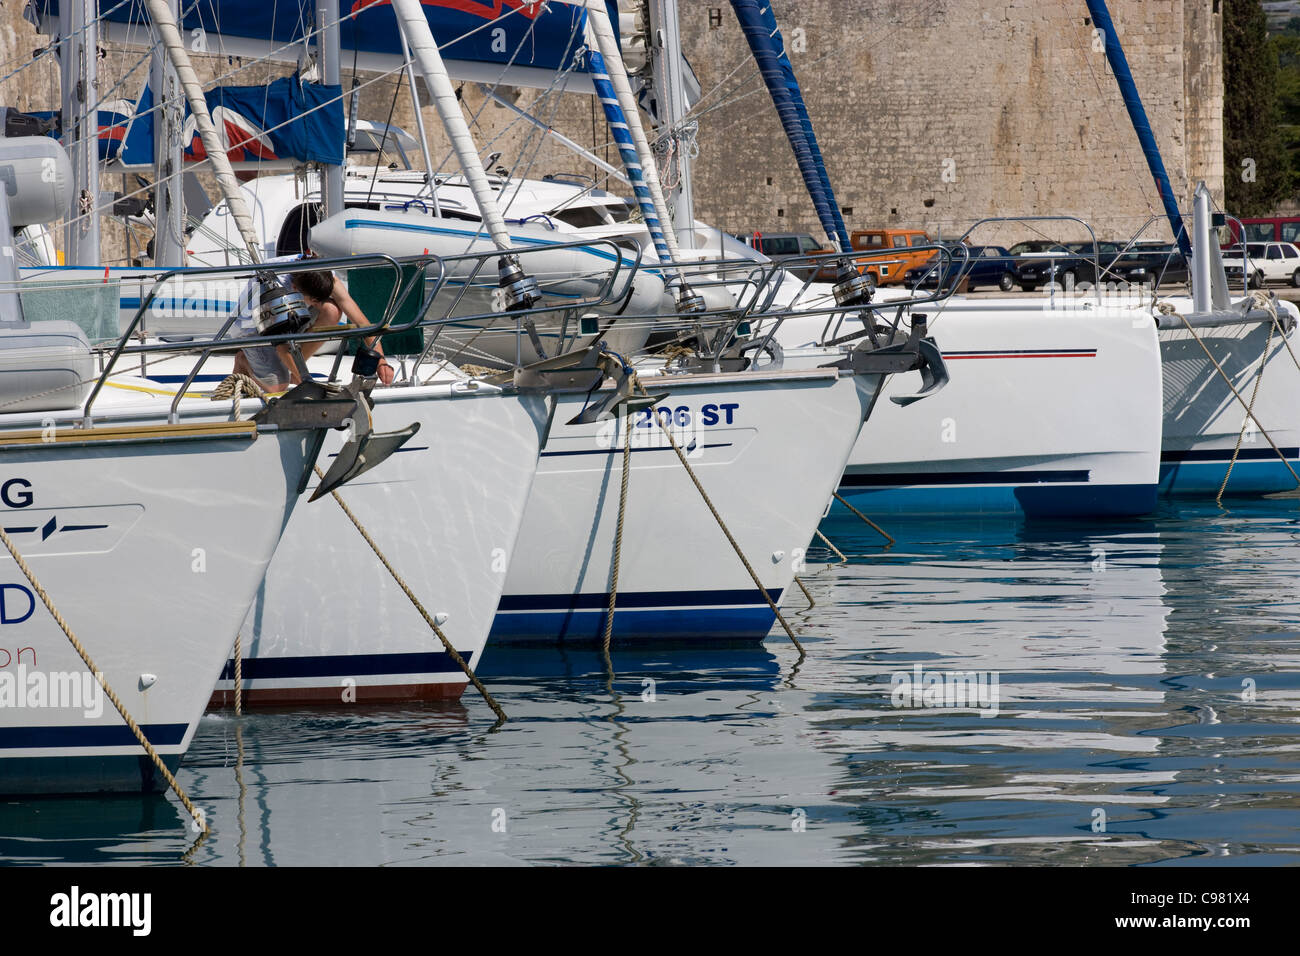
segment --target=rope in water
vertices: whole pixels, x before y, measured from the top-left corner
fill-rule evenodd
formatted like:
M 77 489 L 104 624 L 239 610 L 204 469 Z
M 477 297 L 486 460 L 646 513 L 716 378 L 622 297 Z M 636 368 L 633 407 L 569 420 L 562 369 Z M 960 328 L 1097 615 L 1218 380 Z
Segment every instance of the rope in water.
M 839 559 L 842 562 L 847 563 L 847 558 L 819 529 L 815 531 L 816 536 L 822 540 Z
M 804 648 L 783 616 L 719 513 L 684 455 L 671 431 L 658 413 L 652 416 L 668 440 L 683 467 L 722 531 L 771 610 L 789 638 L 803 657 Z M 634 385 L 642 395 L 648 398 L 648 394 L 636 374 L 632 372 Z
M 242 632 L 237 634 L 233 650 L 234 670 L 234 709 L 237 716 L 242 715 Z
M 793 580 L 797 586 L 798 586 L 809 603 L 809 609 L 815 608 L 815 601 L 809 591 L 799 577 L 796 575 Z
M 631 413 L 625 404 L 623 422 L 624 440 L 621 482 L 611 575 L 610 594 L 602 646 L 607 663 L 609 653 L 614 623 L 624 524 L 629 485 L 631 444 Z
M 864 522 L 876 531 L 887 540 L 890 546 L 896 543 L 895 539 L 881 528 L 881 527 L 851 504 L 837 492 L 833 492 L 833 497 Z
M 52 616 L 118 712 L 122 717 L 163 778 L 204 834 L 209 830 L 203 814 L 195 807 L 117 695 L 107 682 L 103 674 L 94 664 L 85 648 L 56 607 L 4 529 L 0 527 L 0 539 Z

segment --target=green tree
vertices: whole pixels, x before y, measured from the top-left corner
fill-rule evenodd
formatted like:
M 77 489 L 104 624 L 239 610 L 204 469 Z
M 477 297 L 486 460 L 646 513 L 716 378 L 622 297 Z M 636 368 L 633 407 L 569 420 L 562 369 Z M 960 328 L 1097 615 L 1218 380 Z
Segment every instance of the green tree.
M 1292 18 L 1282 30 L 1274 32 L 1269 41 L 1277 56 L 1279 68 L 1277 89 L 1280 114 L 1279 130 L 1289 160 L 1290 170 L 1289 195 L 1294 196 L 1300 193 L 1300 18 Z
M 1282 119 L 1278 96 L 1279 75 L 1278 50 L 1268 41 L 1266 17 L 1259 0 L 1224 0 L 1223 9 L 1225 191 L 1227 211 L 1238 216 L 1256 216 L 1271 213 L 1280 201 L 1293 196 L 1290 163 L 1280 126 Z

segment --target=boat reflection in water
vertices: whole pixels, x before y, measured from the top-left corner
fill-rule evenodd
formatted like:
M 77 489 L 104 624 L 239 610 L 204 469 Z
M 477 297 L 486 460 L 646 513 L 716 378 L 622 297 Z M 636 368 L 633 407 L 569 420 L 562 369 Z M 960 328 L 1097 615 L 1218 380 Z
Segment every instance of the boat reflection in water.
M 203 720 L 180 779 L 207 814 L 214 833 L 188 858 L 213 865 L 324 864 L 1033 863 L 1296 862 L 1294 726 L 1300 714 L 1300 678 L 1295 671 L 1300 554 L 1294 502 L 1265 502 L 1220 509 L 1169 508 L 1154 521 L 1101 526 L 891 522 L 898 544 L 887 551 L 865 526 L 836 518 L 822 528 L 851 557 L 848 565 L 810 565 L 805 579 L 818 604 L 806 610 L 792 594 L 785 608 L 808 648 L 804 660 L 778 635 L 759 648 L 613 648 L 610 679 L 599 653 L 550 647 L 502 648 L 485 656 L 484 677 L 511 719 L 494 733 L 488 709 L 472 695 L 453 704 L 211 715 Z M 65 827 L 33 824 L 32 804 L 0 804 L 0 852 L 8 859 L 175 860 L 194 839 L 174 811 L 135 800 L 107 800 Z M 895 675 L 911 676 L 973 671 L 997 676 L 997 712 L 894 703 Z

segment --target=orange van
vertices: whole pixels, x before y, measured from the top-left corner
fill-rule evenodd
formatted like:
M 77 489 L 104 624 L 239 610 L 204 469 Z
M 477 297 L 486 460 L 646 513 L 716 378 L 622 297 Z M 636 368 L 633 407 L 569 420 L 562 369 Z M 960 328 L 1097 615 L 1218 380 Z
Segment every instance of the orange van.
M 866 262 L 866 271 L 872 274 L 880 286 L 902 282 L 909 269 L 922 265 L 933 255 L 932 250 L 924 249 L 915 252 L 909 251 L 914 247 L 932 245 L 931 240 L 925 232 L 920 230 L 895 228 L 856 230 L 850 234 L 851 249 L 881 254 Z

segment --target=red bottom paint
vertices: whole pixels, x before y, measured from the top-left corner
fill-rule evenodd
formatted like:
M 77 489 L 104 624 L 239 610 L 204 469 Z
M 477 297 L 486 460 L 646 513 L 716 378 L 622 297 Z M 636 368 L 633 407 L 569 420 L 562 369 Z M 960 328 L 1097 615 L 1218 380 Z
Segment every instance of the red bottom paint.
M 267 707 L 295 705 L 304 703 L 335 704 L 353 703 L 362 704 L 395 703 L 410 701 L 451 700 L 459 699 L 466 685 L 464 681 L 418 684 L 390 684 L 370 686 L 362 685 L 346 688 L 340 686 L 257 689 L 244 689 L 242 695 L 242 707 Z M 208 709 L 232 707 L 234 703 L 234 690 L 216 690 L 210 699 Z

